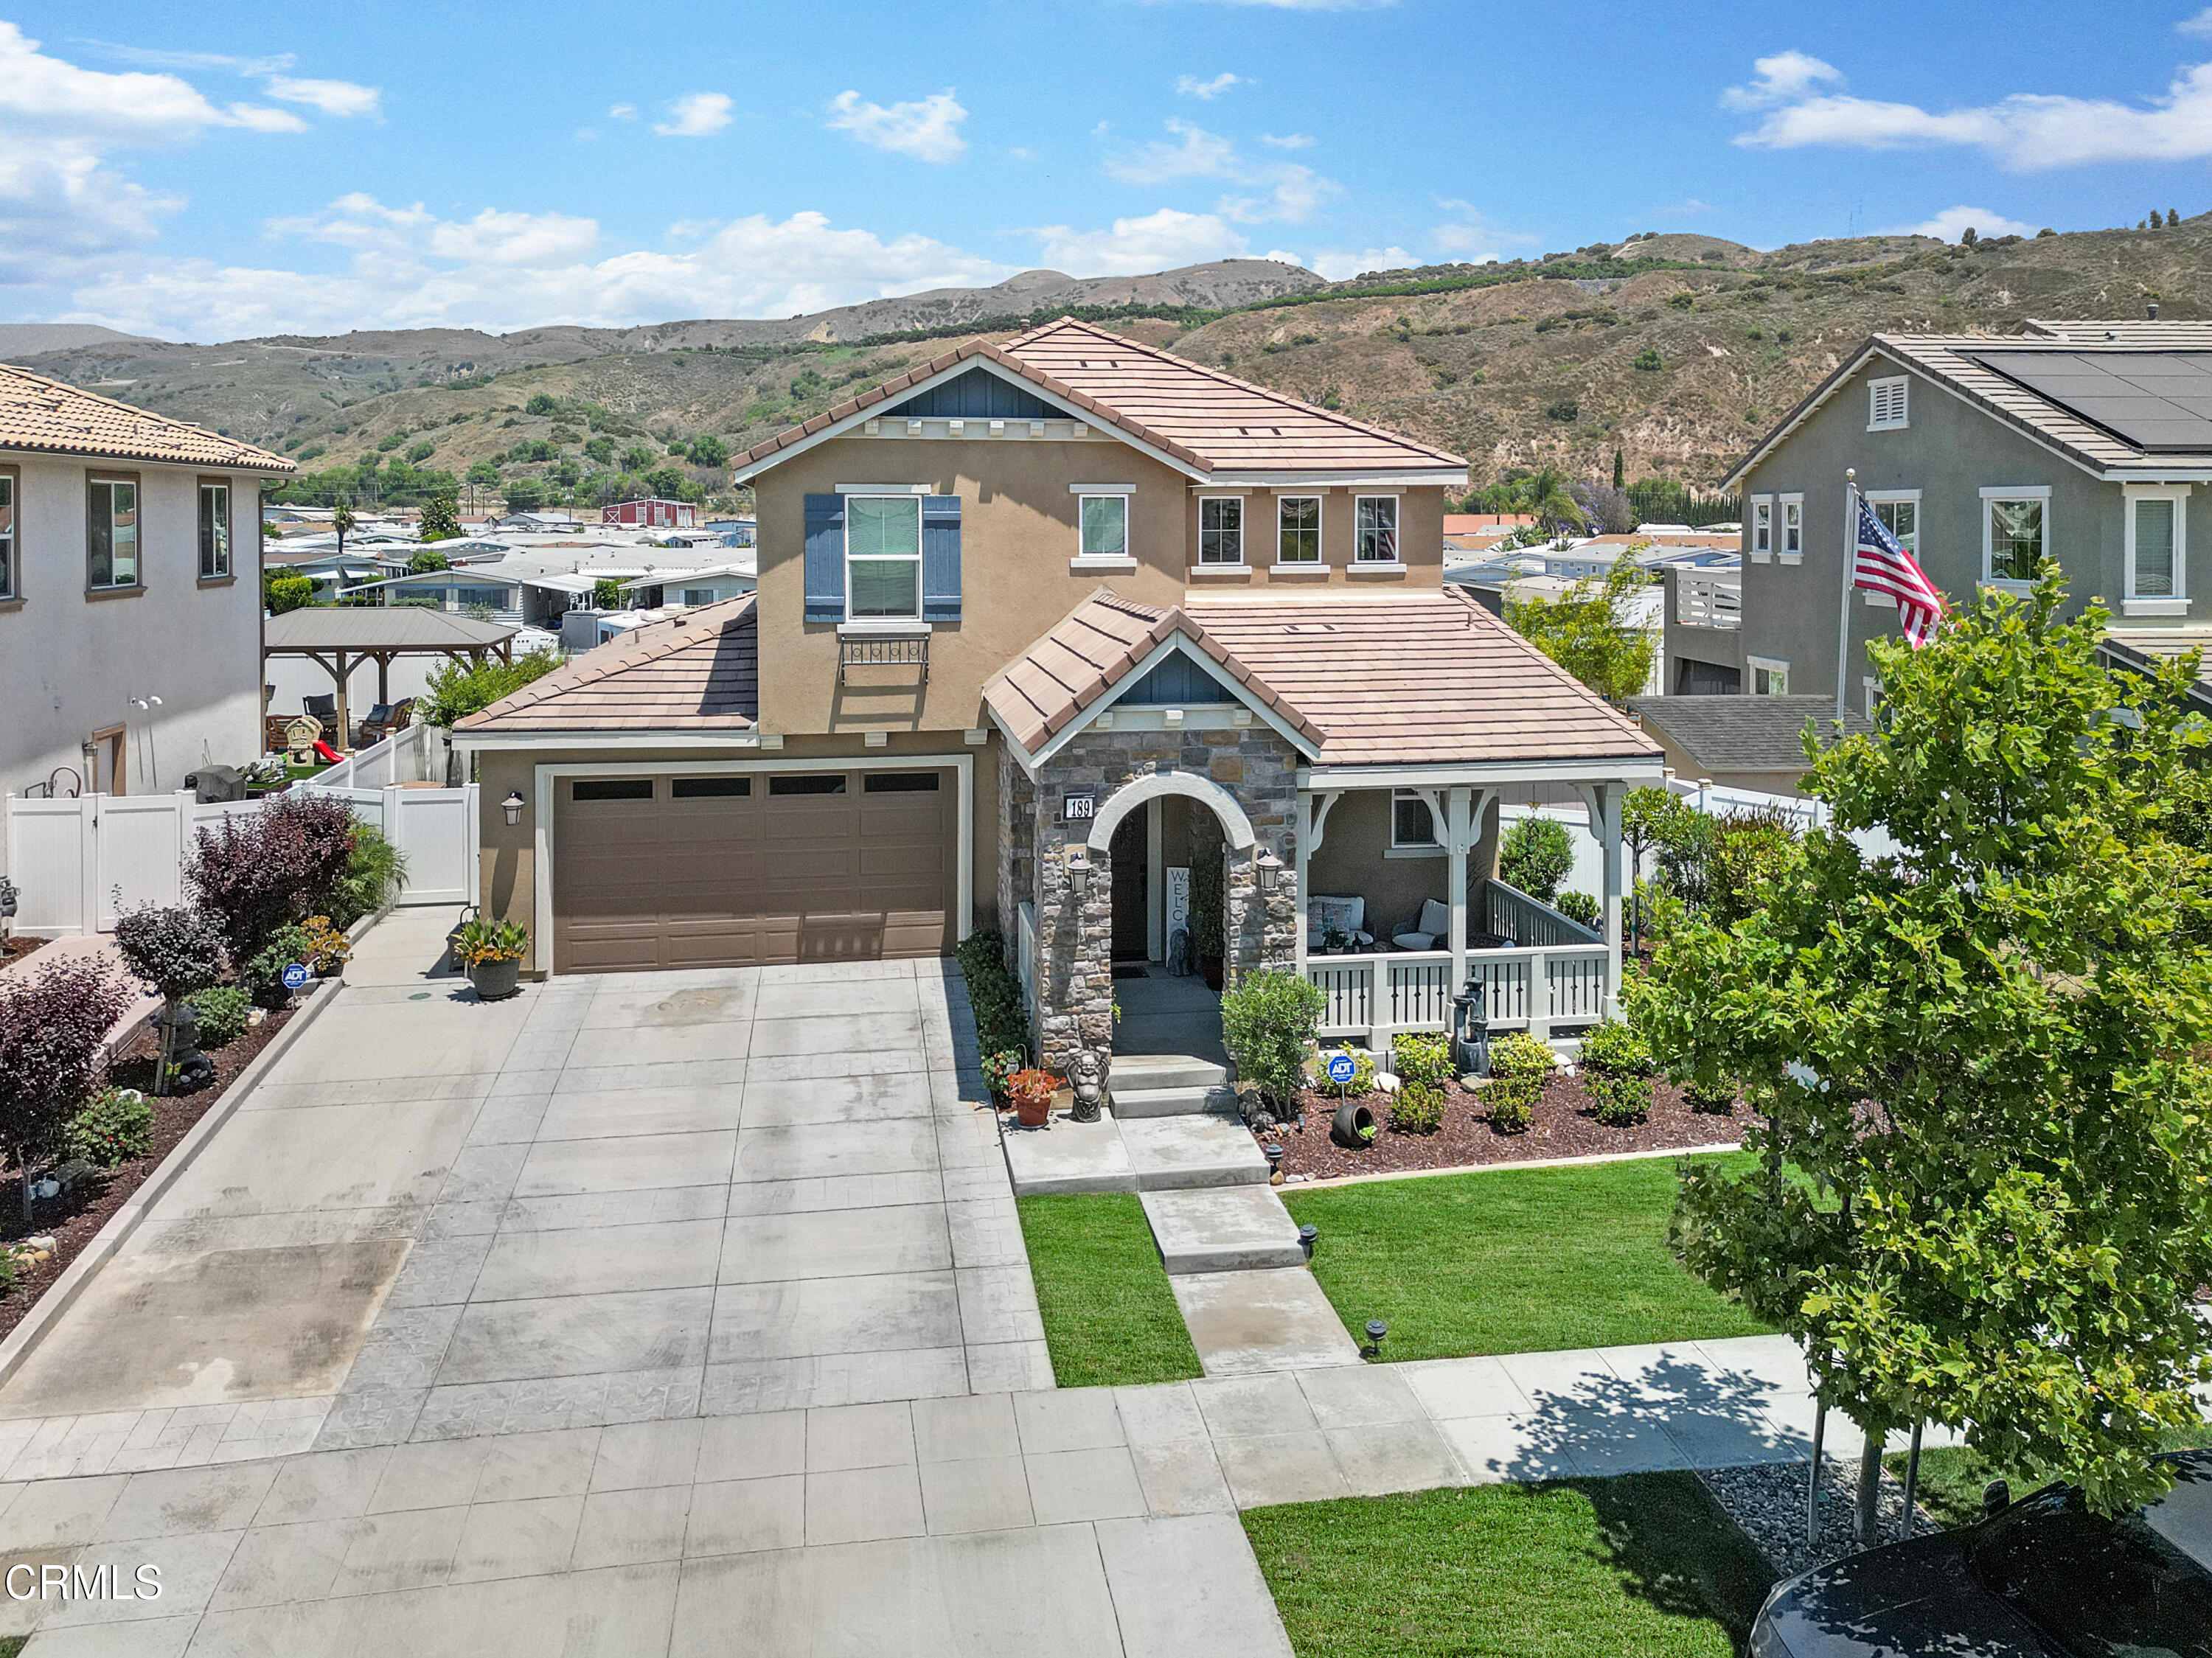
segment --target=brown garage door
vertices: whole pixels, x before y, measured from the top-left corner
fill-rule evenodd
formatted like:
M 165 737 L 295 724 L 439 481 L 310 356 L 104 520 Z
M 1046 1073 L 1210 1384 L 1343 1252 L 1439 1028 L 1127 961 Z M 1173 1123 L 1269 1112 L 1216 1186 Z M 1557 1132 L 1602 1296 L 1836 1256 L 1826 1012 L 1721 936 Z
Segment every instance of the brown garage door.
M 559 779 L 552 853 L 555 971 L 583 972 L 925 957 L 946 953 L 956 942 L 957 774 L 948 769 Z

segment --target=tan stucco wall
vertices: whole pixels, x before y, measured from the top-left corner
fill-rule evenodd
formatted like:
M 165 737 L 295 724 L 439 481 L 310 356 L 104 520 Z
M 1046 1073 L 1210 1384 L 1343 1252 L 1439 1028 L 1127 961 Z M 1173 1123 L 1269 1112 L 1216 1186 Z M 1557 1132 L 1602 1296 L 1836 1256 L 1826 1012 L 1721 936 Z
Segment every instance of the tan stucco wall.
M 525 962 L 525 972 L 544 973 L 550 963 L 540 959 L 535 930 L 536 767 L 597 762 L 665 766 L 672 772 L 713 761 L 760 761 L 771 771 L 776 760 L 848 757 L 857 765 L 895 765 L 902 755 L 966 755 L 973 760 L 974 832 L 971 859 L 973 925 L 977 930 L 997 927 L 997 858 L 1000 835 L 996 741 L 970 748 L 957 735 L 893 734 L 884 749 L 865 749 L 859 737 L 791 738 L 781 751 L 769 755 L 752 749 L 668 750 L 647 747 L 619 750 L 484 751 L 477 756 L 477 777 L 480 786 L 480 881 L 482 912 L 489 918 L 510 920 L 532 930 L 532 954 Z M 516 826 L 507 826 L 498 803 L 516 789 L 530 805 Z
M 1449 859 L 1443 851 L 1422 856 L 1390 855 L 1390 793 L 1382 789 L 1347 792 L 1329 811 L 1324 824 L 1322 844 L 1309 860 L 1308 887 L 1310 896 L 1364 896 L 1367 899 L 1366 927 L 1384 945 L 1395 932 L 1413 929 L 1425 900 L 1449 901 Z M 1486 813 L 1477 844 L 1468 859 L 1469 889 L 1495 872 L 1498 830 L 1498 805 L 1494 800 Z
M 1385 591 L 1441 587 L 1445 492 L 1441 487 L 1284 488 L 1279 491 L 1216 489 L 1186 487 L 1185 532 L 1190 568 L 1197 565 L 1200 500 L 1206 495 L 1242 494 L 1245 500 L 1244 551 L 1248 572 L 1211 573 L 1188 579 L 1194 595 L 1227 590 L 1291 592 L 1322 588 Z M 1357 496 L 1390 494 L 1400 495 L 1400 560 L 1408 567 L 1404 574 L 1353 570 Z M 1307 568 L 1285 573 L 1275 570 L 1278 495 L 1322 495 L 1322 575 Z

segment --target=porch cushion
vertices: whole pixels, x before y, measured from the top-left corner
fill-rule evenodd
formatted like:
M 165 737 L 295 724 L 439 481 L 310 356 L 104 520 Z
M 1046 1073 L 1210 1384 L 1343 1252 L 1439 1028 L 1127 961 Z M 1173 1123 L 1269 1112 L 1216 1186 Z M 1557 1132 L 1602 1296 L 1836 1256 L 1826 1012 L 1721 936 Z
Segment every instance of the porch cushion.
M 1449 912 L 1446 905 L 1431 899 L 1424 902 L 1416 926 L 1393 936 L 1392 943 L 1401 949 L 1410 951 L 1426 951 L 1437 948 L 1437 940 L 1449 936 Z
M 1372 935 L 1364 931 L 1364 897 L 1316 896 L 1308 900 L 1306 923 L 1308 948 L 1320 946 L 1332 925 L 1357 944 L 1372 944 Z

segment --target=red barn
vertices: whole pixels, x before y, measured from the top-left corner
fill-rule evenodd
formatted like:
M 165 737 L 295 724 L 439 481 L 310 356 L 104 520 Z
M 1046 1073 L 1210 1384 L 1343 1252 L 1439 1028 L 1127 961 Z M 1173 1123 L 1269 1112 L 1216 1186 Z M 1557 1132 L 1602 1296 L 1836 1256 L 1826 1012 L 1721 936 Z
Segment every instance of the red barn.
M 656 528 L 691 528 L 696 525 L 696 510 L 691 503 L 661 498 L 649 498 L 609 505 L 603 508 L 602 524 Z

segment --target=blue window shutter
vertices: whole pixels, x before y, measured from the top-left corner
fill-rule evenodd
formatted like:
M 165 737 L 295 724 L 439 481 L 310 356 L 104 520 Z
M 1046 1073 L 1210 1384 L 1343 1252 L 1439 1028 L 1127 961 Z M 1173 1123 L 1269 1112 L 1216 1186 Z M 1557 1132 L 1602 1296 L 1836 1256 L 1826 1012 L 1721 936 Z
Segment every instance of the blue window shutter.
M 842 497 L 835 494 L 805 496 L 805 621 L 842 623 L 845 614 L 844 558 L 844 509 Z
M 958 496 L 924 496 L 921 508 L 923 595 L 922 615 L 927 621 L 958 621 L 961 616 L 962 592 L 961 506 Z

